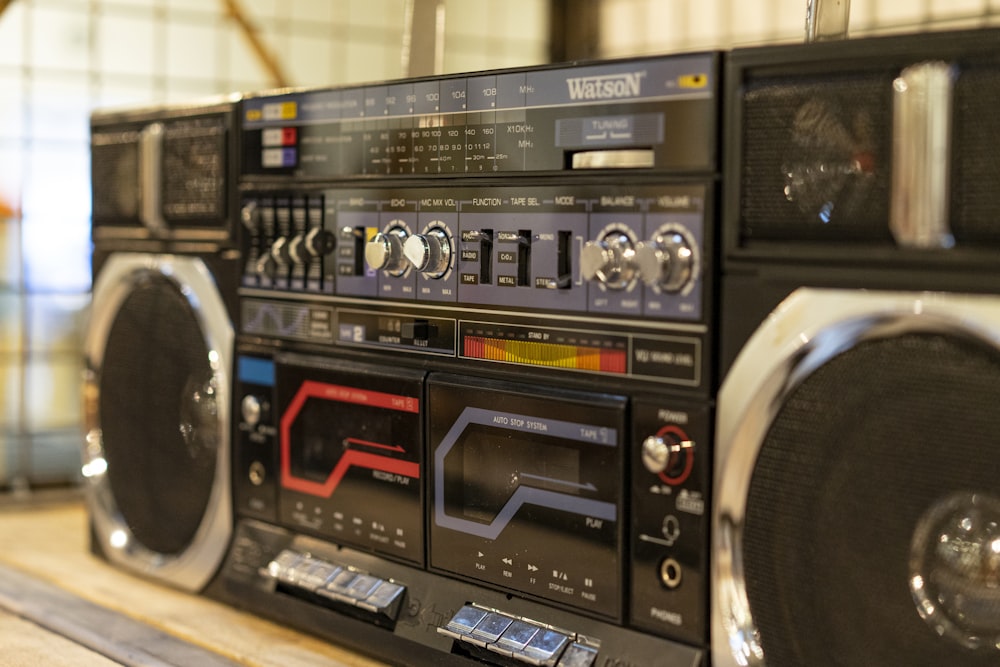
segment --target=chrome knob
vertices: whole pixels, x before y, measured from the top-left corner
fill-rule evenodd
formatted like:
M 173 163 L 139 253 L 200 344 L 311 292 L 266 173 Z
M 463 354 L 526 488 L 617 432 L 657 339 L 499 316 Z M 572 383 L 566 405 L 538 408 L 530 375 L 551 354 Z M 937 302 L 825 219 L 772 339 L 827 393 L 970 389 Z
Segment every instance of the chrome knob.
M 445 229 L 438 227 L 428 229 L 424 234 L 415 234 L 406 239 L 403 249 L 404 256 L 417 270 L 432 278 L 442 277 L 450 268 L 452 251 L 451 246 L 451 241 Z
M 241 402 L 241 414 L 245 422 L 251 427 L 255 427 L 261 422 L 264 409 L 261 399 L 251 393 L 244 396 Z
M 384 270 L 393 275 L 401 275 L 409 268 L 403 253 L 403 247 L 408 235 L 405 229 L 397 226 L 384 232 L 377 233 L 365 246 L 365 259 L 369 266 L 377 270 Z
M 651 287 L 656 287 L 665 292 L 679 292 L 692 280 L 694 267 L 694 253 L 686 238 L 680 232 L 670 231 L 656 234 L 653 239 L 638 244 L 636 248 L 636 262 L 643 281 Z
M 694 447 L 694 442 L 689 440 L 676 441 L 659 435 L 653 435 L 646 438 L 642 443 L 641 456 L 643 464 L 650 473 L 657 474 L 666 471 L 679 454 Z
M 631 285 L 636 276 L 635 251 L 631 238 L 622 231 L 610 231 L 598 240 L 586 243 L 581 253 L 581 269 L 583 277 L 588 280 L 597 280 L 612 289 L 624 289 Z

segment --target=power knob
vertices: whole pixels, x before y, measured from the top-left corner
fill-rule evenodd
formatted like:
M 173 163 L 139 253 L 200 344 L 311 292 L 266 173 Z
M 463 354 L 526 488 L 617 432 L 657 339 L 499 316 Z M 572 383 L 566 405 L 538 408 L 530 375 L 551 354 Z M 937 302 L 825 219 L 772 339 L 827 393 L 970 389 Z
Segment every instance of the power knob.
M 689 473 L 693 462 L 693 451 L 695 443 L 678 431 L 667 429 L 655 435 L 651 435 L 643 441 L 641 449 L 641 460 L 648 471 L 659 476 L 668 483 L 677 484 L 685 480 Z
M 694 252 L 691 245 L 683 234 L 678 231 L 663 231 L 655 235 L 652 239 L 638 244 L 636 248 L 636 262 L 643 281 L 648 285 L 664 292 L 674 293 L 680 291 L 691 282 L 694 271 L 695 259 Z
M 440 278 L 450 269 L 452 251 L 451 246 L 451 240 L 446 230 L 440 227 L 433 227 L 420 234 L 413 235 L 406 239 L 403 249 L 404 256 L 417 270 L 431 278 Z
M 608 231 L 600 239 L 586 243 L 581 253 L 581 269 L 583 277 L 587 280 L 598 280 L 609 288 L 618 290 L 627 288 L 635 280 L 637 269 L 635 262 L 635 249 L 631 236 L 621 231 Z
M 365 246 L 365 259 L 370 267 L 377 270 L 383 270 L 392 275 L 399 276 L 406 272 L 408 265 L 403 253 L 404 244 L 408 236 L 407 231 L 401 227 L 393 227 L 384 232 L 377 233 Z

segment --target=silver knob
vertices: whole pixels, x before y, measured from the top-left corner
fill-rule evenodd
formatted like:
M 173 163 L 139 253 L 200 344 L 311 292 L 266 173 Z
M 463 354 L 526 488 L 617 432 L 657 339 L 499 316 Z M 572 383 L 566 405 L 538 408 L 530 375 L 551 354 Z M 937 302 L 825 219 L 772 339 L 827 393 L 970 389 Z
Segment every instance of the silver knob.
M 408 267 L 406 260 L 403 254 L 403 247 L 408 235 L 405 229 L 397 226 L 384 232 L 377 233 L 365 246 L 365 258 L 369 266 L 377 270 L 384 270 L 393 275 L 402 275 Z
M 448 271 L 451 261 L 451 243 L 447 233 L 443 228 L 434 227 L 421 234 L 415 234 L 406 239 L 403 249 L 404 257 L 419 271 L 433 278 L 438 278 L 442 276 Z
M 613 231 L 606 234 L 599 240 L 586 243 L 581 253 L 581 269 L 583 277 L 588 280 L 598 280 L 611 289 L 626 289 L 636 278 L 635 250 L 632 241 L 626 233 Z
M 670 440 L 658 435 L 653 435 L 646 438 L 642 443 L 641 456 L 643 464 L 650 473 L 657 474 L 666 471 L 675 457 L 681 453 L 694 447 L 694 442 L 689 440 L 677 441 Z
M 241 405 L 241 413 L 244 420 L 249 426 L 254 427 L 260 423 L 263 412 L 263 406 L 259 398 L 251 394 L 247 394 L 242 400 Z
M 658 233 L 653 239 L 638 244 L 636 248 L 636 262 L 643 281 L 651 287 L 656 287 L 666 292 L 679 292 L 691 281 L 693 273 L 694 253 L 686 238 L 679 232 Z

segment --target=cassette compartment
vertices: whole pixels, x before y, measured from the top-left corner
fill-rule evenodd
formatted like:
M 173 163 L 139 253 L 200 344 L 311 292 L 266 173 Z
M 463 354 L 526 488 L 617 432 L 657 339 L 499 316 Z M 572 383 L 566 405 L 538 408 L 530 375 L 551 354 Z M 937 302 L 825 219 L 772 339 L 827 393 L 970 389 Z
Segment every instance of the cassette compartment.
M 418 564 L 423 564 L 423 512 L 421 491 L 423 372 L 314 357 L 287 355 L 280 359 L 276 369 L 276 390 L 279 409 L 278 438 L 280 463 L 279 516 L 283 525 L 350 546 Z
M 620 620 L 623 540 L 623 459 L 626 399 L 605 394 L 572 392 L 433 374 L 428 382 L 432 509 L 430 531 L 430 567 L 606 617 Z

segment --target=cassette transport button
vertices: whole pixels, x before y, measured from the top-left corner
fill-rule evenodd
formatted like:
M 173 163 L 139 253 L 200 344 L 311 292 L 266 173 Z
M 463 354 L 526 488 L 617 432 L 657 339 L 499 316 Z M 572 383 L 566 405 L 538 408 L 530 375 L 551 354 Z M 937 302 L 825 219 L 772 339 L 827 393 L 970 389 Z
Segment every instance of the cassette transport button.
M 488 659 L 482 649 L 507 657 L 517 662 L 540 667 L 590 667 L 596 662 L 599 648 L 594 641 L 576 636 L 570 632 L 545 625 L 528 619 L 511 616 L 498 611 L 475 605 L 464 605 L 446 625 L 437 629 L 438 633 L 452 638 L 464 644 L 473 655 Z
M 406 589 L 402 584 L 375 576 L 355 569 L 301 553 L 293 549 L 284 549 L 259 573 L 265 577 L 274 580 L 279 588 L 291 593 L 301 595 L 307 594 L 310 599 L 334 608 L 362 610 L 363 615 L 379 625 L 395 623 Z

